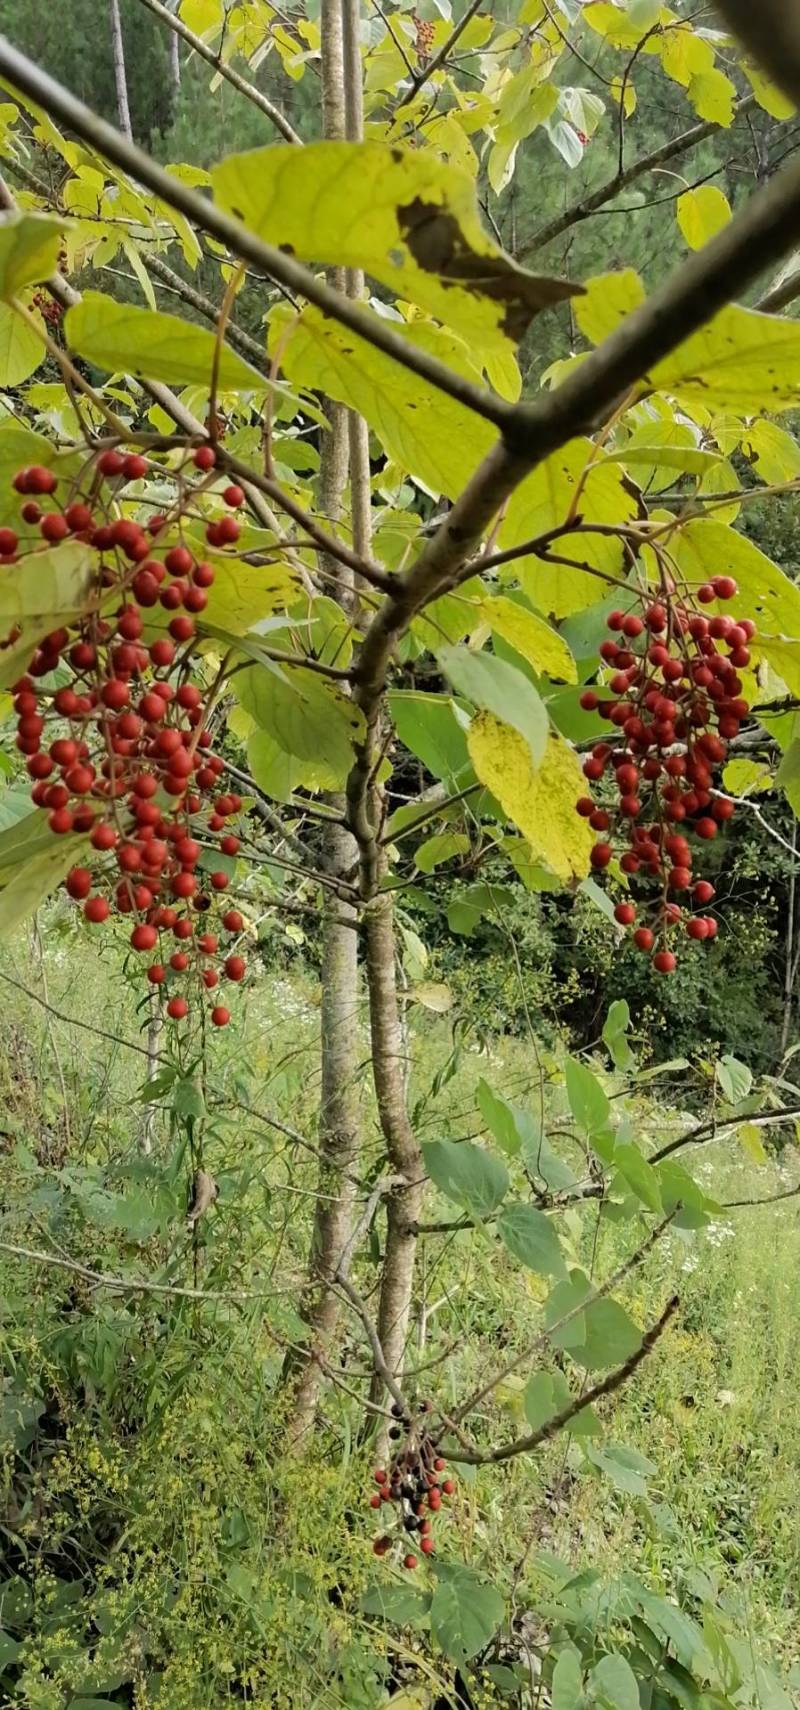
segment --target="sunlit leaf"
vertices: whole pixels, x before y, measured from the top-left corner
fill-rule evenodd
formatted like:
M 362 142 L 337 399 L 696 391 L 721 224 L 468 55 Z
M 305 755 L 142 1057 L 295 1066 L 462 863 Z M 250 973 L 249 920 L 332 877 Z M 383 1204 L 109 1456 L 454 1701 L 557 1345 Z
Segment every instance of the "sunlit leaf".
M 557 734 L 551 732 L 542 764 L 536 770 L 531 766 L 529 746 L 514 728 L 502 722 L 489 713 L 481 713 L 473 720 L 468 733 L 468 749 L 477 774 L 522 832 L 532 849 L 564 882 L 584 877 L 589 871 L 589 856 L 594 837 L 586 821 L 575 812 L 575 803 L 582 792 L 583 776 L 576 754 Z
M 115 301 L 100 292 L 88 291 L 64 316 L 64 330 L 68 346 L 79 355 L 109 371 L 123 371 L 137 377 L 183 385 L 198 384 L 210 387 L 214 362 L 215 334 L 209 329 L 163 312 L 155 314 L 148 308 Z M 222 347 L 218 375 L 220 387 L 232 390 L 263 390 L 266 384 L 264 377 L 227 346 Z
M 532 766 L 537 766 L 542 760 L 547 742 L 548 720 L 544 704 L 531 683 L 513 666 L 494 655 L 461 647 L 440 647 L 437 652 L 440 663 L 458 693 L 513 727 L 525 740 L 528 745 Z
M 0 214 L 0 297 L 7 301 L 21 292 L 26 286 L 43 281 L 56 271 L 65 222 L 40 213 L 14 211 Z
M 557 681 L 574 682 L 578 679 L 575 662 L 566 643 L 554 628 L 526 606 L 504 595 L 495 595 L 484 600 L 481 605 L 481 615 L 490 628 L 518 653 L 537 671 Z
M 690 248 L 699 249 L 720 231 L 731 219 L 731 209 L 727 198 L 721 190 L 709 184 L 685 192 L 678 200 L 676 210 L 679 227 Z

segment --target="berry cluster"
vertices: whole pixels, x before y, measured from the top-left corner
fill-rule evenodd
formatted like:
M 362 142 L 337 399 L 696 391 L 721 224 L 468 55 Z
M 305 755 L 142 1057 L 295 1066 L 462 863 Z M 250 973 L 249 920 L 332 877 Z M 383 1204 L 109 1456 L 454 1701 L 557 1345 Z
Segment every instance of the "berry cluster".
M 45 322 L 52 326 L 56 326 L 60 324 L 64 311 L 62 304 L 46 291 L 42 290 L 33 293 L 32 306 L 38 310 Z
M 94 553 L 91 591 L 81 618 L 43 637 L 13 689 L 18 748 L 25 757 L 34 805 L 45 810 L 53 835 L 84 834 L 92 864 L 72 866 L 65 887 L 90 923 L 101 924 L 116 914 L 131 916 L 130 947 L 148 959 L 147 978 L 154 989 L 163 991 L 167 1016 L 180 1022 L 198 999 L 212 1002 L 211 1023 L 222 1028 L 231 1018 L 226 1005 L 207 998 L 223 979 L 238 985 L 247 969 L 234 944 L 245 923 L 237 909 L 222 907 L 228 872 L 203 863 L 216 844 L 226 857 L 236 856 L 241 840 L 230 824 L 242 811 L 242 799 L 222 788 L 223 760 L 211 750 L 214 695 L 192 678 L 195 617 L 204 610 L 215 575 L 213 564 L 197 558 L 181 538 L 181 525 L 195 502 L 194 490 L 183 483 L 175 514 L 153 516 L 146 526 L 119 514 L 118 489 L 152 473 L 145 456 L 103 450 L 83 475 L 83 487 L 59 502 L 54 472 L 40 466 L 21 469 L 12 484 L 22 501 L 20 530 L 0 528 L 0 563 L 21 563 L 21 575 L 37 575 L 37 545 L 77 538 Z M 240 524 L 228 511 L 206 525 L 206 537 L 215 547 L 236 542 Z M 216 451 L 206 444 L 194 451 L 191 465 L 206 475 L 215 468 Z M 222 495 L 227 507 L 238 507 L 245 498 L 240 488 L 230 485 Z M 165 634 L 150 607 L 169 614 Z
M 415 30 L 415 46 L 418 58 L 422 62 L 426 61 L 430 56 L 435 40 L 435 25 L 433 21 L 424 19 L 412 12 L 411 17 Z
M 620 902 L 614 910 L 617 923 L 632 930 L 635 947 L 651 956 L 655 971 L 667 975 L 677 966 L 673 945 L 679 932 L 698 942 L 717 936 L 715 916 L 699 912 L 714 899 L 715 888 L 707 879 L 694 880 L 691 837 L 708 842 L 734 811 L 734 803 L 713 791 L 714 776 L 749 709 L 738 672 L 748 666 L 756 625 L 749 619 L 735 620 L 727 614 L 708 616 L 699 608 L 734 598 L 738 587 L 732 577 L 720 574 L 698 588 L 693 598 L 665 587 L 659 599 L 638 596 L 631 609 L 612 611 L 606 623 L 613 635 L 601 644 L 600 655 L 611 672 L 606 699 L 602 687 L 585 690 L 580 705 L 606 719 L 619 730 L 618 742 L 597 742 L 582 768 L 591 784 L 614 781 L 601 800 L 587 794 L 578 801 L 577 810 L 602 837 L 590 854 L 595 872 L 606 870 L 618 849 L 620 869 L 634 882 L 636 897 Z M 691 897 L 691 909 L 676 899 Z
M 441 1509 L 443 1496 L 451 1496 L 456 1488 L 453 1479 L 439 1476 L 446 1470 L 446 1460 L 428 1433 L 414 1430 L 400 1407 L 391 1409 L 395 1418 L 401 1419 L 407 1435 L 405 1447 L 396 1454 L 389 1469 L 375 1468 L 374 1475 L 378 1490 L 369 1497 L 369 1506 L 377 1511 L 386 1503 L 397 1503 L 399 1524 L 406 1535 L 404 1546 L 417 1533 L 421 1554 L 428 1556 L 434 1552 L 431 1517 Z M 390 1550 L 393 1541 L 391 1534 L 383 1534 L 374 1539 L 373 1552 L 382 1557 Z M 411 1571 L 418 1566 L 418 1556 L 409 1550 L 403 1557 L 403 1566 Z M 394 1427 L 390 1435 L 403 1436 L 401 1427 Z

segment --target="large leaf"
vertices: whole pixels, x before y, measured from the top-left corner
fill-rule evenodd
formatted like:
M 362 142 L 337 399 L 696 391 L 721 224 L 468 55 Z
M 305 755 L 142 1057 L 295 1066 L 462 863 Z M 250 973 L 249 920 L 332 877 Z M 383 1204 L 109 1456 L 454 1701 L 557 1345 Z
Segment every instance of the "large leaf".
M 576 1362 L 587 1369 L 611 1367 L 623 1363 L 641 1347 L 641 1333 L 620 1303 L 608 1296 L 593 1299 L 589 1279 L 580 1271 L 573 1271 L 568 1279 L 558 1283 L 549 1296 L 545 1306 L 545 1323 L 555 1347 L 569 1353 Z M 559 1321 L 584 1303 L 585 1307 L 560 1329 L 555 1328 Z
M 642 386 L 668 392 L 686 405 L 700 404 L 704 411 L 717 409 L 757 415 L 796 407 L 798 387 L 800 383 L 800 323 L 733 305 L 721 310 L 705 327 L 691 336 L 652 369 Z
M 587 823 L 574 810 L 584 782 L 577 755 L 556 733 L 551 732 L 542 763 L 536 771 L 531 765 L 529 745 L 512 726 L 504 723 L 489 713 L 481 713 L 472 721 L 468 734 L 468 748 L 476 773 L 524 835 L 534 855 L 542 859 L 565 883 L 587 876 L 594 837 Z
M 492 1213 L 508 1191 L 509 1177 L 503 1161 L 484 1149 L 469 1142 L 459 1143 L 443 1140 L 423 1143 L 422 1150 L 426 1172 L 438 1188 L 449 1198 L 464 1206 L 473 1216 L 480 1219 Z
M 548 721 L 544 704 L 531 683 L 512 665 L 492 654 L 473 651 L 465 647 L 447 647 L 438 648 L 439 661 L 456 690 L 480 709 L 489 711 L 516 730 L 527 742 L 533 767 L 538 766 L 543 758 L 547 741 Z
M 683 575 L 692 583 L 703 583 L 723 569 L 736 579 L 738 591 L 732 600 L 724 602 L 718 609 L 754 618 L 761 630 L 773 635 L 784 635 L 794 639 L 800 635 L 800 589 L 750 539 L 725 525 L 710 519 L 692 519 L 675 536 L 669 548 Z
M 566 1274 L 566 1267 L 559 1239 L 552 1221 L 545 1213 L 523 1202 L 507 1202 L 498 1216 L 496 1228 L 507 1250 L 526 1267 L 542 1275 L 561 1277 Z
M 300 591 L 300 580 L 298 572 L 283 562 L 255 565 L 209 552 L 208 557 L 215 569 L 215 581 L 208 591 L 208 602 L 200 619 L 203 629 L 215 626 L 236 636 L 246 636 L 263 619 L 294 604 Z M 260 638 L 257 632 L 252 638 L 256 644 Z
M 79 303 L 69 309 L 63 321 L 68 347 L 99 367 L 114 372 L 120 370 L 137 377 L 174 384 L 210 386 L 216 345 L 214 332 L 176 316 L 113 300 L 101 292 L 87 291 Z M 237 390 L 265 389 L 265 377 L 226 346 L 222 348 L 218 377 L 222 389 Z
M 32 915 L 39 905 L 58 885 L 75 862 L 79 852 L 88 846 L 86 837 L 64 836 L 57 837 L 50 833 L 52 847 L 39 852 L 13 873 L 0 893 L 0 941 L 7 939 L 21 923 Z
M 47 822 L 46 810 L 31 810 L 30 798 L 28 796 L 28 812 L 5 826 L 0 834 L 0 883 L 5 883 L 14 873 L 14 869 L 41 852 L 52 848 L 53 836 Z
M 363 734 L 364 722 L 361 711 L 329 681 L 301 667 L 287 666 L 280 670 L 255 666 L 238 674 L 234 682 L 238 699 L 260 728 L 268 733 L 285 753 L 305 763 L 305 776 L 312 769 L 320 787 L 334 787 L 343 781 L 353 761 L 353 744 Z
M 490 424 L 422 378 L 416 376 L 356 334 L 336 324 L 309 305 L 293 322 L 287 342 L 280 347 L 283 370 L 293 384 L 324 392 L 363 415 L 389 455 L 402 471 L 412 474 L 433 493 L 456 497 L 497 438 Z M 434 329 L 417 329 L 412 325 L 404 333 L 413 343 L 424 344 L 439 355 Z
M 46 347 L 33 328 L 9 305 L 0 302 L 0 389 L 12 388 L 22 384 L 47 357 Z
M 523 1401 L 526 1420 L 533 1431 L 537 1431 L 556 1415 L 565 1410 L 573 1400 L 572 1392 L 563 1373 L 557 1370 L 553 1372 L 538 1372 L 533 1374 L 526 1384 Z M 572 1435 L 582 1437 L 595 1435 L 599 1429 L 596 1417 L 591 1408 L 586 1407 L 569 1420 L 569 1430 Z
M 619 464 L 598 458 L 596 449 L 588 439 L 575 439 L 544 461 L 523 480 L 509 500 L 497 537 L 503 549 L 518 545 L 567 522 L 574 509 L 583 524 L 612 525 L 635 518 L 638 502 Z M 574 560 L 576 565 L 549 564 L 545 558 L 526 557 L 516 561 L 514 568 L 530 601 L 542 612 L 561 618 L 599 599 L 606 585 L 591 573 L 591 566 L 607 575 L 620 576 L 624 564 L 620 540 L 610 535 L 582 533 L 573 537 L 566 533 L 553 549 L 561 559 Z
M 481 1579 L 470 1569 L 460 1564 L 433 1562 L 436 1583 L 431 1610 L 431 1631 L 435 1639 L 448 1656 L 463 1663 L 479 1652 L 491 1639 L 503 1617 L 504 1603 L 498 1591 Z
M 494 595 L 481 602 L 481 616 L 495 634 L 499 636 L 538 672 L 558 681 L 577 682 L 577 672 L 574 659 L 566 643 L 556 630 L 540 616 L 518 601 L 503 595 Z
M 581 288 L 565 281 L 528 274 L 510 259 L 484 230 L 479 217 L 475 183 L 469 174 L 443 162 L 435 151 L 371 142 L 315 142 L 302 149 L 275 145 L 226 158 L 211 174 L 215 197 L 254 231 L 305 261 L 360 268 L 466 337 L 478 350 L 487 351 L 521 335 L 533 315 L 548 306 L 580 292 Z
M 56 271 L 64 223 L 44 214 L 15 211 L 0 215 L 0 297 L 8 301 L 28 285 L 43 281 Z
M 587 1687 L 593 1698 L 608 1710 L 640 1710 L 639 1688 L 636 1676 L 627 1659 L 619 1653 L 608 1653 L 597 1663 L 588 1676 Z
M 699 249 L 720 231 L 731 219 L 731 208 L 726 196 L 718 187 L 707 184 L 686 192 L 678 198 L 676 213 L 680 229 L 690 249 Z
M 607 1095 L 598 1078 L 588 1066 L 575 1058 L 567 1057 L 565 1065 L 566 1090 L 572 1114 L 579 1131 L 589 1140 L 607 1126 L 611 1109 Z
M 469 764 L 466 740 L 467 717 L 450 697 L 414 690 L 390 691 L 388 698 L 390 712 L 400 741 L 420 760 L 434 777 L 444 780 L 454 780 Z
M 90 549 L 84 544 L 67 541 L 60 545 L 27 555 L 23 566 L 10 565 L 0 568 L 0 632 L 5 635 L 14 627 L 21 626 L 22 634 L 18 642 L 0 652 L 0 687 L 5 687 L 19 677 L 36 646 L 43 636 L 71 621 L 81 612 L 92 586 L 94 570 Z

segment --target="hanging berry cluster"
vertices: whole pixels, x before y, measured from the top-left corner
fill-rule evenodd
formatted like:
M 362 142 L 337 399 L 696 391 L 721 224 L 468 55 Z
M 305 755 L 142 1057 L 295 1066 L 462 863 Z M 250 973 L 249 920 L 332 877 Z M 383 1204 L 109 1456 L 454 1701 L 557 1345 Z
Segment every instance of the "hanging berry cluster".
M 389 1468 L 374 1468 L 374 1478 L 378 1488 L 369 1498 L 369 1506 L 376 1510 L 389 1503 L 397 1504 L 398 1536 L 404 1549 L 403 1566 L 410 1571 L 418 1566 L 418 1556 L 406 1547 L 416 1536 L 421 1554 L 433 1555 L 435 1547 L 432 1535 L 432 1517 L 441 1509 L 443 1496 L 451 1496 L 456 1488 L 453 1479 L 440 1477 L 446 1469 L 446 1460 L 427 1431 L 414 1428 L 399 1406 L 393 1406 L 393 1416 L 402 1421 L 402 1426 L 394 1426 L 389 1435 L 396 1438 L 406 1435 L 405 1447 L 396 1453 Z M 376 1555 L 383 1556 L 392 1548 L 393 1536 L 384 1532 L 375 1539 L 372 1549 Z M 429 1411 L 429 1404 L 423 1403 L 422 1413 Z
M 598 713 L 620 731 L 617 742 L 597 742 L 583 765 L 584 775 L 593 785 L 612 784 L 599 795 L 580 797 L 576 809 L 602 837 L 590 852 L 594 871 L 603 872 L 618 852 L 620 869 L 631 879 L 634 897 L 616 904 L 617 923 L 631 930 L 636 948 L 651 956 L 655 971 L 666 975 L 676 968 L 675 946 L 681 933 L 698 942 L 717 936 L 717 920 L 703 911 L 716 895 L 711 881 L 693 878 L 692 838 L 706 843 L 734 813 L 734 803 L 714 791 L 714 776 L 749 709 L 738 672 L 750 663 L 749 644 L 757 630 L 751 619 L 735 620 L 727 614 L 706 616 L 699 607 L 734 598 L 738 586 L 729 575 L 719 575 L 698 587 L 693 597 L 668 591 L 654 601 L 640 595 L 628 611 L 612 611 L 606 623 L 613 636 L 601 643 L 600 655 L 611 672 L 606 699 L 601 688 L 584 691 L 580 706 Z
M 18 747 L 25 757 L 34 805 L 45 810 L 52 835 L 85 834 L 91 854 L 88 863 L 71 867 L 64 885 L 89 922 L 100 925 L 118 915 L 130 916 L 130 947 L 147 960 L 146 978 L 163 996 L 167 1017 L 177 1022 L 209 1003 L 211 1023 L 220 1028 L 231 1020 L 227 1006 L 212 996 L 222 979 L 238 985 L 247 969 L 234 944 L 245 924 L 239 911 L 224 905 L 227 871 L 200 865 L 205 851 L 218 847 L 227 858 L 236 855 L 241 843 L 231 824 L 242 810 L 241 797 L 222 788 L 223 760 L 212 751 L 213 694 L 194 679 L 195 616 L 204 610 L 216 574 L 212 564 L 196 557 L 180 536 L 186 516 L 199 513 L 196 493 L 182 470 L 178 501 L 169 516 L 153 516 L 146 526 L 119 513 L 117 493 L 128 482 L 166 472 L 138 454 L 107 448 L 94 458 L 62 504 L 53 472 L 39 465 L 19 470 L 12 483 L 21 501 L 20 529 L 0 528 L 0 562 L 21 564 L 20 574 L 36 575 L 36 547 L 72 538 L 89 545 L 95 557 L 87 611 L 73 623 L 43 637 L 13 689 Z M 231 511 L 243 503 L 243 490 L 231 484 L 221 495 L 228 510 L 206 525 L 206 537 L 215 548 L 235 543 L 241 528 Z M 196 449 L 188 466 L 194 476 L 213 472 L 217 453 L 207 444 Z M 164 634 L 151 607 L 170 613 Z

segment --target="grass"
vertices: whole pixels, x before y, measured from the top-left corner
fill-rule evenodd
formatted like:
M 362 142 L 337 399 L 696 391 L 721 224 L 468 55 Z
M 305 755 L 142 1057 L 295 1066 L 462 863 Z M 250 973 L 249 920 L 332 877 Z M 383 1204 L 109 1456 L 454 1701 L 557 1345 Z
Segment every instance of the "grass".
M 507 1575 L 518 1564 L 519 1594 L 536 1603 L 539 1551 L 554 1551 L 577 1567 L 593 1562 L 611 1577 L 632 1566 L 672 1593 L 714 1585 L 761 1652 L 797 1669 L 800 1568 L 800 1423 L 796 1377 L 800 1353 L 800 1219 L 791 1199 L 781 1206 L 733 1211 L 696 1237 L 671 1232 L 647 1270 L 634 1274 L 625 1301 L 641 1322 L 651 1321 L 673 1288 L 681 1294 L 680 1314 L 659 1349 L 613 1406 L 613 1434 L 653 1462 L 646 1496 L 624 1495 L 585 1463 L 576 1443 L 560 1439 L 533 1460 L 483 1472 L 456 1509 L 454 1553 Z M 313 1139 L 317 1091 L 317 992 L 311 975 L 277 968 L 263 972 L 230 1032 L 214 1044 L 213 1082 L 229 1109 L 215 1118 L 207 1139 L 207 1161 L 223 1187 L 204 1263 L 239 1280 L 298 1275 L 305 1251 L 315 1161 L 259 1117 L 272 1117 Z M 12 1138 L 32 1148 L 51 1172 L 76 1160 L 104 1165 L 136 1150 L 144 1060 L 121 1045 L 56 1019 L 9 985 L 2 1024 L 5 1123 Z M 489 1237 L 474 1233 L 422 1243 L 413 1364 L 451 1350 L 430 1375 L 438 1398 L 464 1394 L 504 1347 L 531 1336 L 544 1290 L 541 1280 L 506 1263 Z M 171 1413 L 166 1391 L 157 1403 L 175 1431 L 187 1406 L 205 1431 L 210 1533 L 183 1507 L 181 1457 L 162 1429 L 171 1553 L 189 1561 L 199 1551 L 211 1577 L 220 1542 L 211 1522 L 228 1483 L 242 1478 L 252 1452 L 245 1415 L 234 1418 L 258 1359 L 258 1408 L 267 1408 L 280 1361 L 254 1315 L 233 1332 L 217 1395 L 211 1394 L 223 1320 L 199 1352 L 195 1386 Z M 521 1103 L 543 1096 L 556 1127 L 562 1102 L 557 1058 L 537 1051 L 532 1041 L 499 1038 L 488 1047 L 463 1041 L 454 1053 L 449 1022 L 417 1013 L 410 1026 L 411 1100 L 422 1139 L 467 1137 L 480 1131 L 474 1096 L 480 1078 Z M 134 1041 L 141 1037 L 136 988 L 120 979 L 117 949 L 98 952 L 73 936 L 55 912 L 43 952 L 21 940 L 0 969 L 75 1019 Z M 328 1532 L 302 1546 L 325 1582 L 342 1556 L 337 1526 L 359 1536 L 357 1577 L 371 1574 L 368 1524 L 349 1513 L 362 1475 L 347 1398 L 329 1396 L 324 1427 L 331 1464 L 319 1498 Z M 770 1196 L 798 1178 L 795 1149 L 758 1167 L 733 1140 L 706 1147 L 698 1164 L 705 1188 L 720 1199 Z M 565 1220 L 575 1247 L 602 1277 L 635 1242 L 629 1226 L 590 1215 Z M 10 1238 L 41 1247 L 47 1220 L 11 1191 Z M 486 1418 L 497 1436 L 519 1427 L 521 1393 L 512 1383 L 492 1398 Z M 676 1110 L 642 1099 L 636 1108 L 643 1131 L 656 1138 L 676 1127 Z M 89 1229 L 80 1238 L 80 1255 L 108 1269 L 121 1261 L 105 1236 Z M 365 1076 L 362 1095 L 366 1158 L 381 1156 L 373 1106 Z M 122 1257 L 139 1274 L 164 1262 L 163 1249 L 146 1244 Z M 268 1438 L 251 1475 L 268 1514 L 270 1472 Z M 172 1680 L 170 1710 L 201 1710 L 189 1684 Z M 159 1498 L 152 1485 L 146 1532 L 160 1561 Z M 345 1353 L 347 1367 L 363 1369 L 365 1354 L 355 1325 L 350 1325 Z M 49 1278 L 15 1272 L 16 1289 L 44 1295 Z M 53 1357 L 53 1324 L 27 1357 L 45 1362 Z M 269 1307 L 272 1324 L 291 1322 L 292 1300 Z M 61 1120 L 60 1077 L 69 1092 L 69 1135 Z M 2 1173 L 19 1189 L 11 1151 Z M 270 1522 L 262 1517 L 261 1550 L 269 1552 Z M 183 1383 L 180 1346 L 176 1342 L 174 1383 Z M 243 1162 L 249 1166 L 243 1200 L 237 1199 Z M 160 1118 L 159 1146 L 167 1146 L 167 1118 Z M 368 1293 L 375 1275 L 364 1267 L 361 1285 Z M 169 1350 L 158 1355 L 171 1385 Z M 18 1702 L 39 1710 L 35 1695 Z

